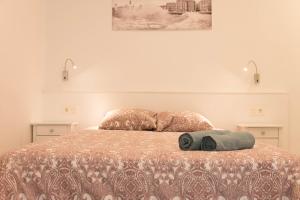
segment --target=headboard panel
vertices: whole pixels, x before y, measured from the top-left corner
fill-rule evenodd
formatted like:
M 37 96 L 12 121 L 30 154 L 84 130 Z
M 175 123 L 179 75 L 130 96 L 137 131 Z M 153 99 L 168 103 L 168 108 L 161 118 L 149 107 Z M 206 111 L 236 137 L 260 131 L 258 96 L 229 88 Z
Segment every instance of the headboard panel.
M 181 111 L 188 110 L 198 112 L 209 118 L 216 127 L 228 129 L 235 129 L 238 123 L 276 123 L 284 125 L 284 134 L 287 136 L 288 130 L 288 105 L 289 99 L 287 93 L 210 93 L 156 92 L 123 92 L 99 93 L 77 92 L 44 92 L 44 120 L 70 120 L 79 122 L 81 127 L 85 127 L 99 124 L 99 122 L 107 111 L 112 109 L 126 107 L 134 107 L 145 108 L 157 111 Z M 287 146 L 288 136 L 287 141 L 283 142 Z

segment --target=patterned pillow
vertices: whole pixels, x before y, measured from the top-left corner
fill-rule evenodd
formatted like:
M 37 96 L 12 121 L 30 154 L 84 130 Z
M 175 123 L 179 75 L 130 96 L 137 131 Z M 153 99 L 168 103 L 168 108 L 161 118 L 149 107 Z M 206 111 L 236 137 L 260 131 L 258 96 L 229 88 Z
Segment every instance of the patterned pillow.
M 184 112 L 162 112 L 158 113 L 157 118 L 157 131 L 174 132 L 190 132 L 199 131 L 210 130 L 214 128 L 212 124 L 203 116 L 197 113 L 186 111 Z
M 156 113 L 148 110 L 140 109 L 120 109 L 116 110 L 113 110 L 107 113 L 106 114 L 99 127 L 100 129 L 115 130 L 155 130 L 156 128 Z

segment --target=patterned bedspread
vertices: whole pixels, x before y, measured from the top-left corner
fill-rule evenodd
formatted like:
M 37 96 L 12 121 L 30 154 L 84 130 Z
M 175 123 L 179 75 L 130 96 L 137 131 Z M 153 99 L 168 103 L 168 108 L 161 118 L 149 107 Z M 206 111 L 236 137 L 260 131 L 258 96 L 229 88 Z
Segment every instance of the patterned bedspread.
M 257 144 L 254 149 L 231 152 L 183 152 L 178 149 L 178 138 L 180 133 L 164 133 L 121 131 L 102 131 L 88 131 L 73 135 L 64 136 L 46 143 L 30 145 L 22 149 L 8 153 L 0 158 L 0 200 L 99 200 L 126 199 L 137 200 L 141 199 L 148 200 L 181 200 L 186 199 L 211 200 L 250 200 L 254 199 L 261 200 L 289 199 L 293 200 L 300 199 L 300 163 L 297 157 L 271 146 Z

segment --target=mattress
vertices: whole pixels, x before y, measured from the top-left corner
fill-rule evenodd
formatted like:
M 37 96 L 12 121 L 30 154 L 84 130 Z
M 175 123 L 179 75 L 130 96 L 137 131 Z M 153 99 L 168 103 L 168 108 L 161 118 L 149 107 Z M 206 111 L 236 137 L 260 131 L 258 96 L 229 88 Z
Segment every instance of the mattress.
M 262 200 L 289 199 L 293 200 L 300 199 L 300 163 L 297 157 L 277 148 L 263 144 L 257 144 L 254 149 L 228 152 L 203 152 L 197 151 L 189 152 L 180 150 L 178 146 L 178 138 L 181 133 L 165 133 L 133 131 L 119 131 L 89 130 L 72 135 L 68 135 L 40 144 L 31 144 L 19 150 L 10 152 L 0 157 L 0 200 L 18 199 L 23 200 L 102 200 L 123 199 L 166 200 L 195 199 L 202 200 L 211 199 L 222 200 L 226 199 L 231 200 L 237 199 L 246 200 L 255 199 Z

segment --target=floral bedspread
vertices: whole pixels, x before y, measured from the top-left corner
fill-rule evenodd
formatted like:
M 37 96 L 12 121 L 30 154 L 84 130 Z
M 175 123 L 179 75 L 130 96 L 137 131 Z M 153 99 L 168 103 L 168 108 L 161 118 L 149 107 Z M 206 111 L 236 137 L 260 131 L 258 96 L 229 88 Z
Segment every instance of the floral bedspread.
M 163 133 L 128 131 L 99 131 L 86 131 L 78 134 L 64 136 L 45 143 L 28 145 L 22 149 L 8 153 L 0 157 L 0 200 L 109 200 L 116 199 L 137 200 L 141 199 L 146 200 L 226 200 L 273 200 L 277 199 L 290 200 L 300 199 L 300 163 L 297 157 L 275 147 L 262 144 L 256 144 L 255 149 L 229 152 L 185 152 L 180 150 L 178 146 L 178 138 L 180 133 Z

